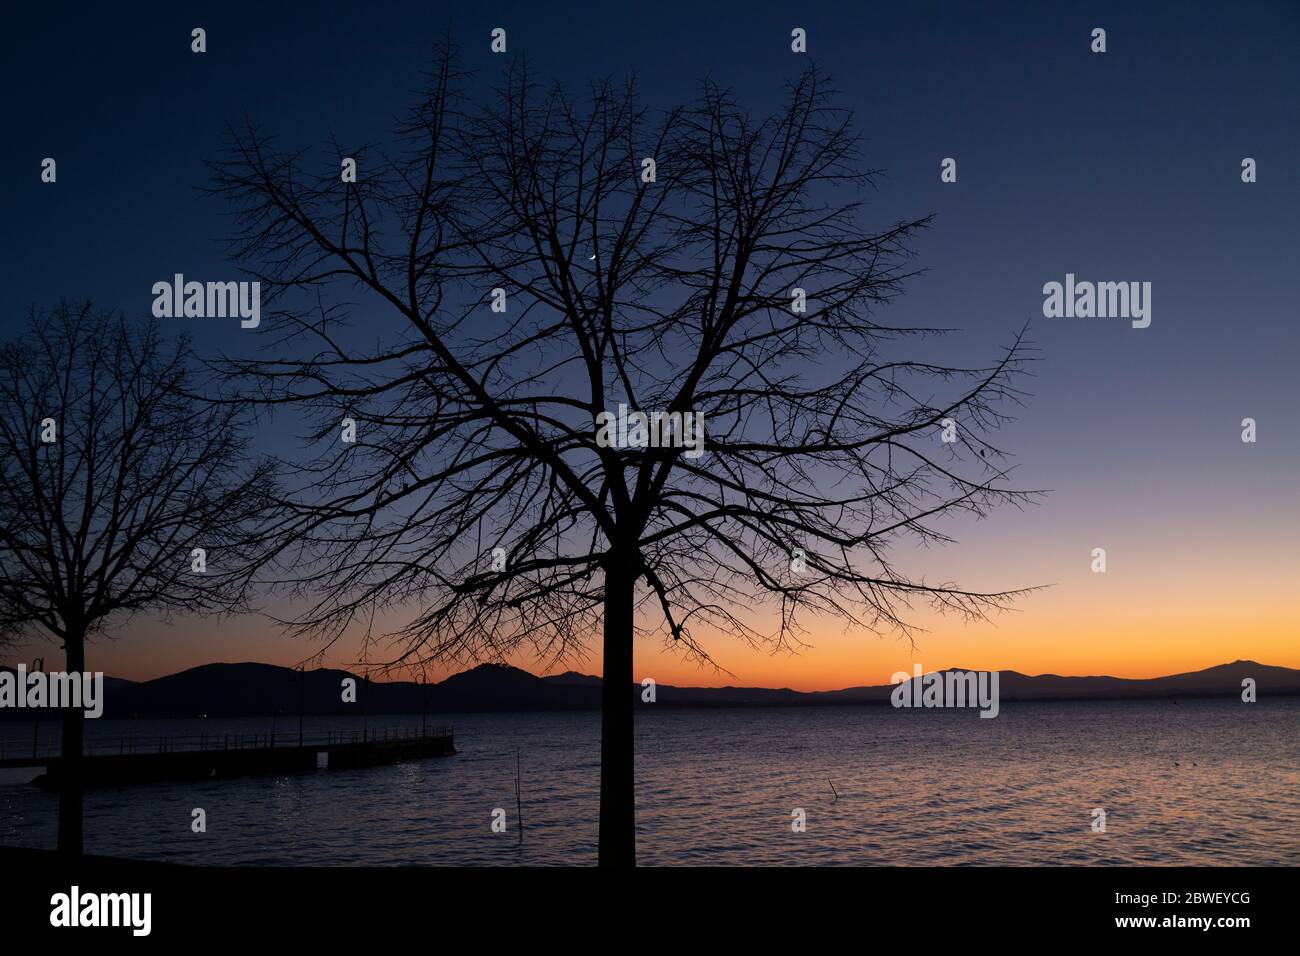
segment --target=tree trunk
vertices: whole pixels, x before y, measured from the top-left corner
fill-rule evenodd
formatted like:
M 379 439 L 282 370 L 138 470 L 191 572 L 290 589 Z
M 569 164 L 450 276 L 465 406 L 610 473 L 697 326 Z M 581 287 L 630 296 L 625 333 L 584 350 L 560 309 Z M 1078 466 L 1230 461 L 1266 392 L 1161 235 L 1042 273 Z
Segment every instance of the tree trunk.
M 83 819 L 84 787 L 82 768 L 82 759 L 84 740 L 84 709 L 80 707 L 66 707 L 62 713 L 62 746 L 60 776 L 59 818 L 57 848 L 60 853 L 78 855 L 83 854 Z M 65 641 L 66 663 L 65 670 L 84 685 L 84 639 L 82 635 L 69 633 Z
M 633 644 L 633 611 L 635 580 L 626 563 L 615 559 L 605 573 L 605 601 L 604 616 L 600 811 L 598 863 L 602 867 L 635 867 L 635 834 Z

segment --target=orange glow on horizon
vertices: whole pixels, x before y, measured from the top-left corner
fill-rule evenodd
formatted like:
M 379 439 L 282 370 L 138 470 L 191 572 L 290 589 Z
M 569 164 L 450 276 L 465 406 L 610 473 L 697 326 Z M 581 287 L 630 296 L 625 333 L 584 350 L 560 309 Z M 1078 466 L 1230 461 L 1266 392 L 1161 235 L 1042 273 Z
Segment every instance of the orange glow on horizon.
M 1029 550 L 981 549 L 991 559 L 959 576 L 978 587 L 1008 581 L 1046 582 L 1054 586 L 1022 596 L 1009 612 L 972 624 L 917 608 L 905 617 L 918 628 L 914 649 L 904 637 L 845 631 L 840 621 L 809 618 L 799 653 L 773 653 L 726 636 L 695 635 L 725 673 L 685 659 L 656 632 L 637 638 L 635 678 L 651 677 L 661 684 L 700 687 L 733 685 L 813 691 L 889 683 L 891 675 L 919 663 L 927 670 L 950 668 L 1012 670 L 1027 674 L 1148 678 L 1196 670 L 1241 659 L 1300 669 L 1300 645 L 1294 620 L 1294 574 L 1280 549 L 1233 549 L 1232 585 L 1226 585 L 1213 555 L 1190 548 L 1171 548 L 1177 559 L 1139 553 L 1137 543 L 1112 547 L 1110 574 L 1090 574 L 1076 549 L 1043 555 L 1031 569 Z M 88 646 L 88 666 L 114 676 L 146 681 L 205 663 L 253 661 L 293 666 L 320 649 L 318 644 L 284 638 L 261 618 L 251 616 L 231 623 L 178 617 L 172 624 L 142 620 Z M 599 640 L 593 640 L 587 656 L 555 666 L 521 651 L 505 661 L 534 673 L 602 673 Z M 0 659 L 11 664 L 44 654 L 48 668 L 60 667 L 62 655 L 55 643 L 36 643 L 8 651 Z M 338 644 L 325 655 L 325 666 L 357 671 L 358 642 Z M 441 680 L 464 666 L 430 669 L 429 680 Z
M 722 637 L 704 644 L 723 671 L 686 659 L 654 635 L 637 639 L 635 678 L 653 677 L 660 684 L 695 687 L 746 686 L 813 691 L 889 683 L 892 674 L 920 664 L 928 671 L 948 668 L 1012 670 L 1031 675 L 1047 674 L 1147 678 L 1197 670 L 1243 658 L 1274 666 L 1300 668 L 1300 646 L 1280 609 L 1271 616 L 1257 615 L 1246 628 L 1231 608 L 1173 613 L 1137 608 L 1122 614 L 1096 607 L 1069 613 L 1013 613 L 989 622 L 967 625 L 942 619 L 925 623 L 929 630 L 915 635 L 915 648 L 904 637 L 844 633 L 836 624 L 804 635 L 807 646 L 794 653 L 774 653 Z M 112 676 L 144 681 L 212 661 L 255 661 L 293 667 L 316 647 L 286 640 L 169 640 L 165 630 L 133 639 L 95 642 L 88 650 L 88 665 Z M 506 662 L 537 674 L 571 670 L 600 675 L 601 658 L 597 644 L 586 658 L 547 668 L 527 654 L 510 655 Z M 52 645 L 35 645 L 4 656 L 10 664 L 44 654 L 48 668 L 57 667 L 62 654 Z M 361 671 L 346 653 L 327 653 L 324 666 Z M 431 671 L 430 680 L 440 680 L 464 668 L 454 666 Z

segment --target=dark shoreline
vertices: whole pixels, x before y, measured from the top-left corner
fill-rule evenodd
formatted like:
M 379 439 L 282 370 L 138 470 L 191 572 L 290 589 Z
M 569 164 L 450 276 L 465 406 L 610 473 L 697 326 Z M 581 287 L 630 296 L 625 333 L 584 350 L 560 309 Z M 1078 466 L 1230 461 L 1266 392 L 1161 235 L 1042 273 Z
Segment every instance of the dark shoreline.
M 650 714 L 657 710 L 678 711 L 741 710 L 786 710 L 890 707 L 890 700 L 878 699 L 788 701 L 747 701 L 743 700 L 680 702 L 662 699 L 653 704 L 638 704 L 638 713 Z M 1086 696 L 1000 697 L 999 704 L 1088 704 L 1117 702 L 1178 704 L 1183 701 L 1230 700 L 1238 698 L 1238 694 L 1219 692 L 1201 692 L 1181 694 L 1147 694 Z M 251 711 L 247 712 L 196 713 L 105 714 L 102 721 L 189 720 L 296 719 L 296 714 Z M 422 712 L 432 717 L 461 714 L 599 713 L 599 704 L 573 706 L 470 708 L 454 710 L 430 710 Z M 0 723 L 30 724 L 33 719 L 30 711 L 0 711 Z M 322 712 L 304 711 L 303 716 L 310 719 L 350 717 L 360 720 L 362 715 L 351 712 L 332 711 Z M 1300 698 L 1300 688 L 1287 688 L 1261 696 L 1260 701 Z M 372 713 L 370 717 L 389 716 L 419 717 L 422 711 L 383 709 Z M 978 709 L 970 706 L 964 708 L 915 706 L 890 709 L 923 711 L 928 710 Z M 41 720 L 57 721 L 57 712 L 42 712 Z M 292 736 L 292 732 L 286 729 L 285 736 Z
M 364 714 L 435 715 L 469 713 L 595 711 L 601 708 L 602 684 L 600 678 L 574 673 L 540 677 L 509 665 L 483 664 L 434 684 L 372 681 L 344 670 L 322 669 L 305 672 L 259 663 L 216 663 L 140 683 L 111 678 L 104 679 L 103 719 L 162 719 L 272 717 L 359 717 Z M 1143 680 L 1097 676 L 1026 675 L 1011 670 L 998 671 L 998 700 L 1003 703 L 1139 700 L 1171 701 L 1240 698 L 1249 686 L 1257 697 L 1300 697 L 1300 670 L 1266 665 L 1251 661 L 1237 661 L 1193 672 Z M 657 683 L 652 702 L 643 701 L 644 688 L 638 683 L 627 688 L 637 710 L 889 705 L 896 685 L 869 685 L 826 691 L 798 691 L 785 688 L 735 687 L 682 687 Z M 0 707 L 0 721 L 32 722 L 31 710 Z

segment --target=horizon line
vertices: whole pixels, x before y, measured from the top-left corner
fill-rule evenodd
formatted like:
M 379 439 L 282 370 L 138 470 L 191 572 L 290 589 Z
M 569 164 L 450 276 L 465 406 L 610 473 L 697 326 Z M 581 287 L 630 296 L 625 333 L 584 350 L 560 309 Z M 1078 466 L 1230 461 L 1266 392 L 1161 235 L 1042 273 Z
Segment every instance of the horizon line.
M 1266 664 L 1255 660 L 1239 658 L 1196 669 L 1145 677 L 1119 677 L 1108 674 L 1068 674 L 1050 673 L 1030 674 L 1010 668 L 996 668 L 998 674 L 1013 674 L 1031 679 L 1052 678 L 1074 680 L 1100 679 L 1134 683 L 1180 677 L 1240 664 L 1294 672 L 1300 676 L 1300 668 Z M 852 689 L 894 686 L 896 682 L 851 684 L 814 690 L 799 690 L 786 686 L 778 687 L 738 684 L 721 684 L 705 685 L 656 682 L 661 686 L 695 690 L 749 690 L 782 691 L 803 694 L 834 693 Z M 264 661 L 244 660 L 240 661 L 208 661 L 149 678 L 124 678 L 104 672 L 106 678 L 140 684 L 175 676 L 204 667 L 253 665 L 292 671 L 300 669 L 298 665 L 278 664 Z M 501 661 L 483 661 L 434 681 L 427 686 L 436 686 L 450 679 L 487 666 L 510 668 L 538 679 L 575 675 L 589 680 L 602 681 L 600 676 L 569 669 L 553 673 L 538 673 Z M 420 683 L 414 679 L 375 680 L 347 669 L 350 665 L 322 665 L 308 672 L 337 671 L 377 684 L 392 685 Z M 923 670 L 923 674 L 954 671 L 993 672 L 992 668 L 945 667 Z M 0 669 L 15 670 L 19 667 L 28 668 L 25 661 L 14 664 L 0 664 Z

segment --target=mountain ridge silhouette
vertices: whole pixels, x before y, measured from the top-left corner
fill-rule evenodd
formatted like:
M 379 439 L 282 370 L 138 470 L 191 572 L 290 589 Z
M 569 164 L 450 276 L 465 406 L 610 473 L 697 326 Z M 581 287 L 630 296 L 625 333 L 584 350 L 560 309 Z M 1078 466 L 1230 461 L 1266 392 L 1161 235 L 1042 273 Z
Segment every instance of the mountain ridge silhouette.
M 105 717 L 217 717 L 297 715 L 301 693 L 302 713 L 314 715 L 419 714 L 526 711 L 592 710 L 600 708 L 602 680 L 572 671 L 542 677 L 507 664 L 485 663 L 426 685 L 410 681 L 368 681 L 364 675 L 337 668 L 322 668 L 305 672 L 269 663 L 208 663 L 144 682 L 106 677 Z M 1300 696 L 1300 670 L 1239 660 L 1200 670 L 1144 679 L 1095 676 L 1028 675 L 1008 670 L 998 672 L 1002 702 L 1184 698 L 1240 696 L 1242 678 L 1254 678 L 1259 696 Z M 703 688 L 657 684 L 655 702 L 641 707 L 681 708 L 791 706 L 844 706 L 887 703 L 894 685 L 863 685 L 836 690 L 803 692 L 787 689 L 730 686 Z M 0 719 L 32 719 L 32 711 L 4 707 Z M 343 680 L 356 680 L 356 703 L 343 703 Z M 628 688 L 641 702 L 641 685 Z

